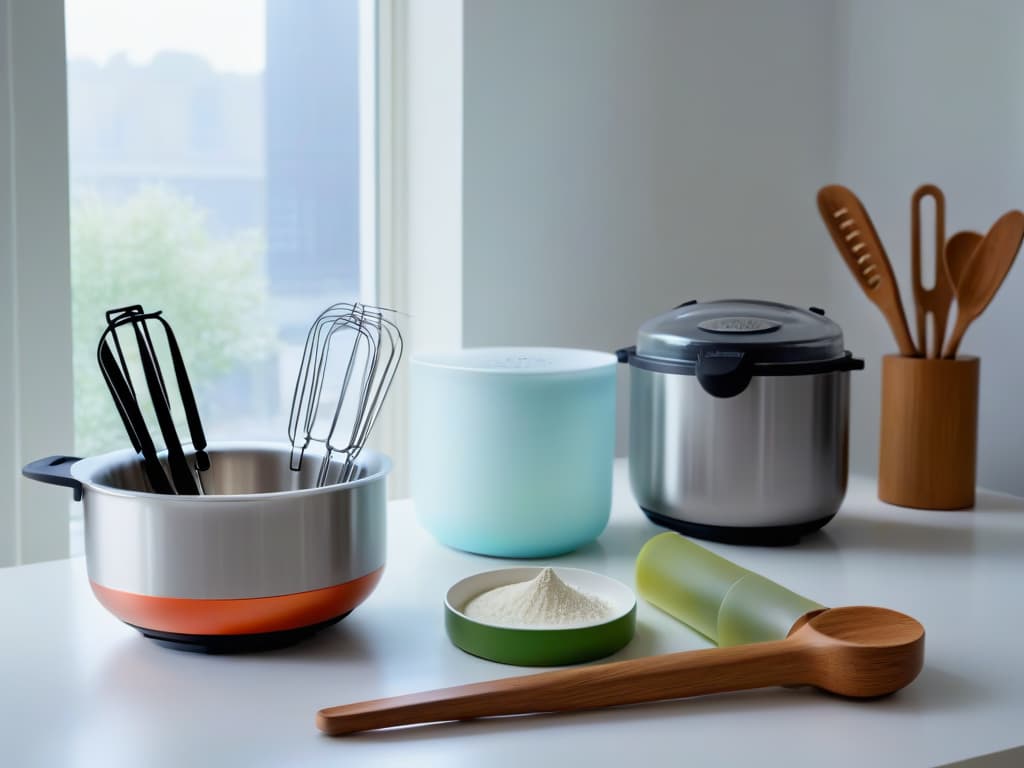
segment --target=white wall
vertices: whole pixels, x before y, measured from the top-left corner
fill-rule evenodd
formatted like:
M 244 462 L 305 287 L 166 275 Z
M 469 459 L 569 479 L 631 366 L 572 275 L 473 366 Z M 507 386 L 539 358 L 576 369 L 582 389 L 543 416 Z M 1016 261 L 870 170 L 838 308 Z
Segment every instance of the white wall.
M 1003 210 L 1024 207 L 1024 50 L 1024 4 L 1017 0 L 899 0 L 842 0 L 836 20 L 838 85 L 833 106 L 839 117 L 834 143 L 838 161 L 835 176 L 859 194 L 872 216 L 897 271 L 908 312 L 912 311 L 909 275 L 909 198 L 915 187 L 927 181 L 939 184 L 947 195 L 947 232 L 967 228 L 985 231 Z M 1024 430 L 1020 394 L 1024 380 L 1024 266 L 1018 264 L 985 314 L 968 331 L 960 351 L 982 356 L 979 439 L 979 484 L 1024 495 Z M 850 346 L 869 360 L 868 381 L 853 388 L 853 455 L 855 467 L 874 472 L 877 456 L 880 355 L 894 350 L 894 342 L 878 311 L 861 294 L 837 257 L 829 259 L 830 307 L 845 329 Z
M 689 298 L 766 297 L 795 304 L 827 306 L 827 269 L 820 258 L 827 240 L 816 217 L 814 192 L 833 175 L 834 147 L 833 4 L 812 0 L 683 2 L 598 0 L 474 0 L 464 3 L 463 336 L 465 345 L 514 344 L 579 346 L 611 350 L 630 344 L 640 322 Z M 625 377 L 620 377 L 619 451 L 625 448 Z
M 813 199 L 818 186 L 837 180 L 850 186 L 864 198 L 895 264 L 909 311 L 909 196 L 916 186 L 930 180 L 947 190 L 949 233 L 963 227 L 985 230 L 1004 209 L 1024 206 L 1024 95 L 1018 84 L 1024 72 L 1024 4 L 1010 0 L 900 0 L 667 1 L 569 0 L 475 0 L 464 3 L 463 294 L 463 341 L 468 345 L 513 343 L 571 345 L 610 349 L 627 344 L 640 321 L 685 299 L 745 296 L 825 306 L 846 332 L 848 347 L 867 360 L 868 369 L 853 380 L 852 464 L 859 471 L 876 471 L 880 356 L 894 348 L 888 328 L 846 271 L 817 217 Z M 1017 394 L 1024 377 L 1019 333 L 1024 299 L 1024 268 L 1018 267 L 988 311 L 966 337 L 962 350 L 983 356 L 978 480 L 992 487 L 1024 493 Z M 620 397 L 619 450 L 624 451 L 626 397 Z

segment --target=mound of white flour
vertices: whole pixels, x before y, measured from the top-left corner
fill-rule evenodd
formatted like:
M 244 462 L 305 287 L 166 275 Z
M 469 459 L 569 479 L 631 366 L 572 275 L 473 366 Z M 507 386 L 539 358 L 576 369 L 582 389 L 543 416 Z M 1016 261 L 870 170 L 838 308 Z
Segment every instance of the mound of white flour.
M 601 598 L 584 593 L 563 582 L 551 567 L 546 567 L 532 580 L 499 587 L 483 593 L 468 602 L 463 611 L 467 617 L 487 624 L 511 627 L 547 627 L 562 628 L 600 623 L 612 618 L 612 606 Z

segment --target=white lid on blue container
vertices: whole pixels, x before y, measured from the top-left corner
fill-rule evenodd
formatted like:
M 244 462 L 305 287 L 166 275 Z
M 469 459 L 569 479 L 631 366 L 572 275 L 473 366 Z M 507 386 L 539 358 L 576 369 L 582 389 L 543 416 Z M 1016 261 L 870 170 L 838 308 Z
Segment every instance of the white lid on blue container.
M 552 347 L 477 347 L 451 351 L 416 355 L 413 359 L 416 364 L 467 372 L 521 375 L 559 374 L 592 371 L 616 366 L 617 356 L 608 352 L 587 349 Z

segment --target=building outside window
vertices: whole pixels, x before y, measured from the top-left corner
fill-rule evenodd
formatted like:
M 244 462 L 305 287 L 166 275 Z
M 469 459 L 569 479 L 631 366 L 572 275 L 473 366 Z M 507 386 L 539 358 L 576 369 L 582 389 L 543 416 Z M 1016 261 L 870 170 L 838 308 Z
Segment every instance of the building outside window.
M 187 363 L 209 440 L 286 440 L 289 407 L 306 331 L 320 310 L 334 301 L 369 300 L 365 270 L 373 268 L 373 254 L 367 254 L 361 199 L 367 169 L 366 92 L 374 83 L 360 63 L 373 42 L 360 18 L 369 5 L 359 0 L 222 0 L 214 4 L 195 0 L 66 0 L 66 16 L 72 299 L 76 452 L 86 456 L 130 445 L 96 365 L 95 351 L 109 308 L 138 303 L 163 313 L 174 328 Z M 79 551 L 80 522 L 73 520 L 71 552 Z

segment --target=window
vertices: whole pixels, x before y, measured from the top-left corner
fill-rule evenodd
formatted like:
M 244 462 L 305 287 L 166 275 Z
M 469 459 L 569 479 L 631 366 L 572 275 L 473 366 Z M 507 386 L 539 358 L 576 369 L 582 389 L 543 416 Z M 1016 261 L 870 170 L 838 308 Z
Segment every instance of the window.
M 321 308 L 338 301 L 375 299 L 373 65 L 372 4 L 363 0 L 186 0 L 66 0 L 66 18 L 72 301 L 75 395 L 75 449 L 82 456 L 129 446 L 96 364 L 94 354 L 108 308 L 140 303 L 148 310 L 161 309 L 176 331 L 192 380 L 209 440 L 285 440 L 293 385 L 307 329 Z

